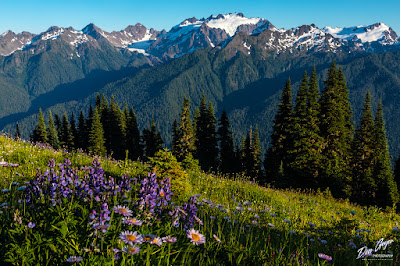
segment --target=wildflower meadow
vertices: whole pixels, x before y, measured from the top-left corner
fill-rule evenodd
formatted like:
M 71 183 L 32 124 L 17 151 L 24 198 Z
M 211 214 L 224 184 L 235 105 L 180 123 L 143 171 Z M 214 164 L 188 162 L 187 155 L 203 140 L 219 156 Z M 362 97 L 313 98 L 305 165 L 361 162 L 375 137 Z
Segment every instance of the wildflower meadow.
M 151 159 L 148 163 L 93 157 L 80 152 L 55 151 L 48 147 L 13 140 L 5 136 L 0 136 L 0 265 L 7 265 L 203 265 L 391 265 L 399 263 L 400 216 L 390 209 L 384 210 L 373 207 L 360 207 L 343 200 L 333 199 L 328 191 L 322 192 L 283 190 L 261 187 L 249 179 L 241 176 L 223 176 L 201 172 L 197 167 L 185 167 L 169 157 L 170 153 L 165 151 Z

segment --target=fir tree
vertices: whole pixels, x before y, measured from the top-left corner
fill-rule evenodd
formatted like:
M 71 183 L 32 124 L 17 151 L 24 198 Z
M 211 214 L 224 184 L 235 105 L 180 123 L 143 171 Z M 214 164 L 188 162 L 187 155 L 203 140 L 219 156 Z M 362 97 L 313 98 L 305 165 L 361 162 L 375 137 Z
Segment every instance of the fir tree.
M 47 143 L 48 141 L 46 126 L 41 108 L 40 107 L 39 114 L 39 119 L 38 123 L 35 128 L 32 134 L 31 139 L 32 142 Z
M 276 183 L 279 186 L 285 186 L 289 185 L 288 182 L 280 173 L 284 172 L 290 162 L 288 152 L 291 148 L 292 144 L 291 138 L 292 134 L 293 109 L 291 83 L 289 78 L 283 90 L 280 102 L 278 105 L 278 111 L 275 117 L 270 147 L 267 152 L 264 163 L 267 179 L 267 181 Z
M 86 124 L 86 119 L 85 119 L 83 111 L 81 109 L 80 114 L 78 120 L 78 127 L 77 132 L 78 137 L 76 139 L 76 144 L 77 148 L 80 148 L 84 150 L 87 150 L 89 137 L 89 131 Z
M 221 117 L 219 121 L 218 135 L 218 139 L 220 144 L 220 164 L 219 168 L 222 173 L 235 173 L 235 158 L 234 145 L 232 133 L 230 130 L 230 125 L 229 120 L 227 114 L 225 110 L 222 111 Z
M 328 78 L 325 82 L 325 86 L 320 99 L 320 121 L 319 125 L 320 129 L 320 133 L 324 140 L 323 158 L 320 184 L 324 187 L 330 186 L 332 192 L 335 197 L 348 197 L 350 193 L 351 173 L 350 166 L 352 134 L 353 135 L 351 118 L 351 109 L 349 109 L 348 90 L 343 76 L 342 71 L 336 69 L 336 65 L 334 62 L 328 72 Z
M 374 203 L 376 199 L 377 185 L 373 177 L 374 135 L 374 124 L 370 101 L 369 91 L 366 96 L 363 113 L 360 124 L 355 133 L 353 148 L 353 163 L 352 196 L 353 200 L 363 205 L 369 205 Z
M 199 161 L 200 165 L 204 171 L 208 171 L 217 168 L 218 146 L 215 127 L 216 125 L 216 120 L 213 107 L 210 102 L 207 109 L 205 97 L 203 92 L 198 118 L 195 120 L 196 132 L 196 139 L 195 143 L 196 147 L 196 157 Z
M 70 118 L 70 122 L 71 130 L 74 142 L 74 147 L 70 147 L 72 148 L 76 148 L 77 143 L 79 136 L 78 137 L 78 132 L 76 127 L 76 123 L 74 114 L 72 111 Z
M 55 150 L 58 150 L 60 148 L 60 144 L 58 136 L 58 133 L 53 120 L 53 116 L 51 112 L 52 111 L 49 111 L 49 115 L 47 132 L 48 138 L 48 144 L 52 146 Z
M 60 117 L 56 114 L 54 116 L 54 120 L 57 131 L 58 136 L 62 135 L 61 134 L 62 129 L 62 125 Z
M 152 118 L 150 129 L 144 129 L 143 132 L 143 140 L 145 148 L 145 155 L 147 159 L 150 157 L 154 157 L 154 156 L 157 152 L 163 148 L 163 141 L 161 137 L 161 132 L 157 131 L 154 120 Z
M 142 148 L 140 142 L 140 131 L 139 131 L 135 112 L 134 112 L 133 108 L 131 108 L 128 115 L 126 127 L 126 143 L 129 154 L 129 158 L 132 160 L 136 160 L 141 157 L 142 157 L 143 153 Z
M 380 99 L 377 110 L 374 123 L 375 128 L 374 135 L 374 172 L 373 172 L 377 185 L 377 205 L 383 207 L 387 206 L 391 207 L 399 202 L 398 186 L 395 181 L 391 168 L 391 158 L 389 154 L 389 150 L 388 143 L 386 136 L 385 124 L 383 114 L 382 103 Z
M 176 119 L 175 119 L 172 126 L 172 143 L 171 147 L 172 149 L 172 153 L 176 158 L 179 153 L 178 148 L 178 146 L 180 133 L 179 131 L 179 127 Z
M 259 180 L 260 179 L 262 175 L 261 168 L 261 151 L 259 135 L 258 131 L 258 127 L 256 127 L 252 135 L 250 150 L 251 155 L 250 159 L 250 163 L 249 176 L 250 176 Z
M 16 130 L 14 136 L 15 139 L 19 139 L 21 136 L 19 125 L 20 124 L 16 123 Z
M 100 119 L 100 115 L 98 111 L 98 108 L 95 108 L 91 121 L 91 126 L 89 135 L 88 150 L 91 152 L 96 155 L 103 156 L 106 154 L 105 142 L 104 137 L 104 133 L 102 125 Z
M 179 135 L 177 143 L 176 148 L 177 159 L 180 161 L 184 160 L 189 154 L 193 154 L 195 150 L 195 138 L 194 134 L 191 120 L 190 115 L 190 104 L 189 100 L 185 96 L 183 107 L 180 116 L 181 121 L 179 125 Z
M 124 125 L 123 121 L 122 113 L 117 103 L 115 103 L 113 95 L 111 98 L 110 106 L 107 111 L 106 121 L 103 122 L 104 127 L 104 131 L 106 143 L 107 153 L 112 154 L 115 159 L 124 159 L 126 154 L 125 152 L 126 148 L 124 130 Z M 105 109 L 102 111 L 105 112 Z
M 303 188 L 318 188 L 318 175 L 321 164 L 322 157 L 321 153 L 323 140 L 319 135 L 318 118 L 318 94 L 318 83 L 316 75 L 315 66 L 314 68 L 309 82 L 309 86 L 307 86 L 307 76 L 305 72 L 296 100 L 296 104 L 294 114 L 293 128 L 294 132 L 293 137 L 293 150 L 291 150 L 291 154 L 292 158 L 290 167 L 291 175 L 295 186 Z
M 74 146 L 74 141 L 72 132 L 71 127 L 69 122 L 68 117 L 66 113 L 64 113 L 61 128 L 61 135 L 59 136 L 60 142 L 60 146 L 68 150 L 72 150 Z

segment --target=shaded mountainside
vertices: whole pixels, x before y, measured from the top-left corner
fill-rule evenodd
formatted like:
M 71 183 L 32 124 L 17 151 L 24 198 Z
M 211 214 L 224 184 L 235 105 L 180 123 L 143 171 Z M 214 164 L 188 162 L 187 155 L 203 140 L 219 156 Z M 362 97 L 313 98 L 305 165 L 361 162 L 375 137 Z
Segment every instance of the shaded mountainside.
M 163 65 L 139 71 L 128 77 L 111 83 L 101 88 L 99 92 L 105 94 L 109 98 L 112 94 L 121 107 L 126 103 L 134 107 L 140 127 L 148 126 L 151 118 L 155 118 L 156 125 L 161 129 L 163 138 L 169 145 L 171 140 L 171 129 L 173 120 L 178 118 L 185 96 L 190 98 L 192 105 L 198 106 L 203 92 L 216 108 L 218 117 L 224 108 L 228 111 L 236 141 L 239 143 L 250 126 L 258 126 L 263 152 L 268 145 L 274 116 L 281 90 L 287 78 L 291 77 L 296 90 L 304 71 L 310 71 L 315 63 L 319 77 L 321 89 L 326 78 L 327 69 L 334 60 L 342 67 L 348 83 L 351 101 L 357 122 L 359 118 L 366 91 L 370 91 L 373 101 L 373 107 L 376 107 L 378 99 L 382 97 L 390 146 L 392 155 L 396 157 L 400 151 L 399 118 L 400 113 L 398 106 L 400 99 L 400 52 L 389 52 L 381 54 L 359 53 L 316 53 L 309 55 L 287 52 L 275 57 L 262 49 L 257 49 L 255 44 L 250 54 L 241 51 L 243 40 L 255 43 L 259 37 L 255 36 L 250 38 L 245 34 L 239 34 L 224 48 L 219 47 L 196 51 Z M 93 104 L 96 92 L 72 99 L 61 100 L 50 108 L 53 113 L 70 112 L 77 112 L 82 108 L 87 111 L 89 103 Z M 36 115 L 23 116 L 17 118 L 22 120 L 21 127 L 25 135 L 31 130 L 36 122 Z M 8 123 L 13 119 L 2 117 L 0 123 L 8 131 L 12 131 L 14 126 Z
M 290 76 L 296 90 L 304 72 L 316 66 L 322 90 L 328 67 L 335 61 L 343 68 L 350 90 L 350 96 L 356 121 L 359 119 L 366 91 L 370 91 L 374 109 L 379 98 L 383 99 L 384 111 L 392 155 L 396 158 L 400 152 L 399 115 L 400 63 L 399 38 L 394 31 L 383 23 L 342 29 L 328 27 L 320 29 L 313 25 L 305 25 L 288 30 L 278 29 L 267 20 L 259 18 L 247 18 L 239 13 L 214 16 L 204 19 L 189 18 L 167 32 L 148 29 L 139 23 L 120 31 L 106 32 L 91 23 L 80 31 L 69 28 L 52 27 L 38 35 L 26 33 L 16 34 L 7 31 L 0 38 L 0 58 L 0 129 L 13 133 L 17 121 L 26 139 L 37 121 L 37 114 L 41 106 L 46 115 L 49 110 L 60 115 L 64 112 L 78 114 L 81 109 L 87 112 L 89 104 L 93 104 L 96 93 L 103 93 L 109 98 L 113 95 L 121 107 L 126 103 L 135 109 L 140 128 L 147 127 L 153 117 L 169 147 L 171 140 L 172 120 L 177 119 L 186 95 L 191 101 L 192 106 L 198 106 L 203 92 L 214 105 L 218 117 L 225 108 L 230 118 L 236 142 L 239 143 L 250 126 L 258 126 L 264 154 L 268 144 L 280 91 Z

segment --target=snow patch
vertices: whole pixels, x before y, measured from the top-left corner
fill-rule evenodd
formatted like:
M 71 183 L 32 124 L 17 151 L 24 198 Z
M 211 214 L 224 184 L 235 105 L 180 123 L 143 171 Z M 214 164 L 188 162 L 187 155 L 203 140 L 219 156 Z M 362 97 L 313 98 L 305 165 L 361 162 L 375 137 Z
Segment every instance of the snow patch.
M 385 37 L 385 32 L 389 32 L 390 28 L 383 23 L 379 23 L 376 27 L 372 26 L 361 26 L 345 28 L 341 28 L 335 27 L 336 28 L 326 27 L 324 29 L 325 32 L 330 34 L 336 38 L 348 40 L 352 40 L 355 38 L 361 40 L 362 43 L 378 41 Z
M 243 17 L 237 14 L 228 14 L 221 17 L 217 20 L 214 16 L 210 21 L 206 22 L 207 26 L 211 27 L 212 28 L 218 28 L 224 30 L 229 36 L 233 36 L 236 32 L 238 27 L 242 25 L 255 25 L 259 23 L 262 19 L 260 18 L 249 18 Z

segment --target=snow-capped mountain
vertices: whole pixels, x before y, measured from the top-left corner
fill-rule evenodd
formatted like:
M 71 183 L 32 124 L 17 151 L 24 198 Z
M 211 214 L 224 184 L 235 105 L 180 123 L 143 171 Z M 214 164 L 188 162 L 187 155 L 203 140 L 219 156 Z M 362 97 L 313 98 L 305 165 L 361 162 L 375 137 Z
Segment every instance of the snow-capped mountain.
M 72 28 L 66 28 L 50 27 L 47 31 L 37 35 L 25 32 L 18 34 L 9 31 L 0 35 L 0 55 L 7 56 L 19 50 L 30 50 L 32 54 L 43 50 L 47 41 L 61 40 L 78 50 L 83 43 L 93 42 L 92 46 L 97 47 L 102 46 L 98 43 L 107 44 L 124 53 L 140 53 L 149 57 L 153 61 L 164 62 L 202 48 L 215 47 L 225 48 L 234 38 L 238 33 L 245 33 L 247 37 L 236 50 L 240 50 L 249 55 L 256 46 L 268 51 L 278 54 L 287 51 L 291 53 L 296 52 L 381 52 L 400 49 L 400 39 L 390 27 L 382 23 L 365 26 L 342 28 L 335 28 L 329 27 L 319 28 L 313 24 L 289 29 L 278 29 L 267 20 L 262 18 L 248 18 L 240 13 L 212 16 L 205 19 L 190 18 L 171 28 L 168 32 L 149 29 L 139 23 L 119 31 L 107 32 L 97 27 L 93 24 L 89 24 L 81 30 L 76 30 Z
M 0 35 L 0 55 L 7 56 L 13 53 L 18 50 L 22 50 L 32 39 L 35 35 L 28 32 L 24 32 L 17 34 L 11 31 L 8 31 Z

